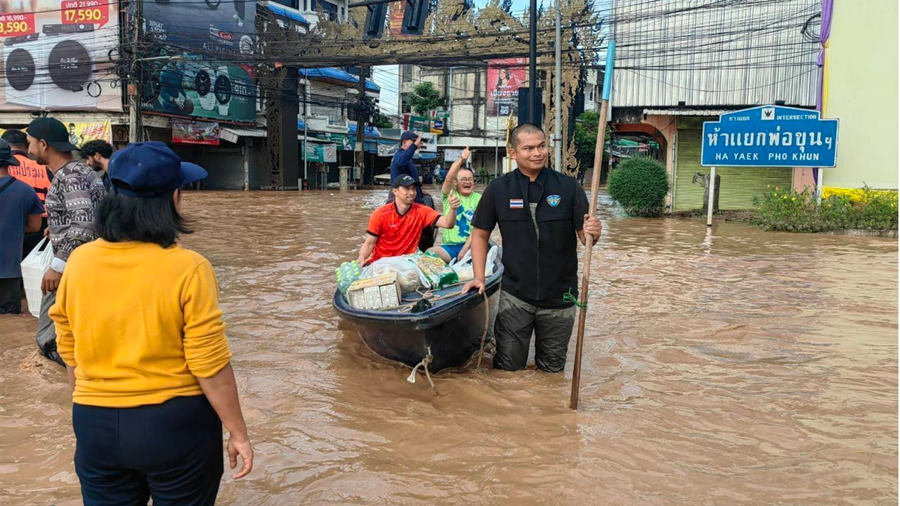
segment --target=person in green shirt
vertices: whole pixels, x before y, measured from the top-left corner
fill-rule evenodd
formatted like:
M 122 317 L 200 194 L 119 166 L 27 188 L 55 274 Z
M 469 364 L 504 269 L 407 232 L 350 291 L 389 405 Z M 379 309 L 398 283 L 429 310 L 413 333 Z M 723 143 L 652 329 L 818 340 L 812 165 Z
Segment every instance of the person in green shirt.
M 475 173 L 471 168 L 463 166 L 471 154 L 468 145 L 462 152 L 460 158 L 453 163 L 442 184 L 443 212 L 445 216 L 451 213 L 451 199 L 459 199 L 459 205 L 456 209 L 456 226 L 451 229 L 444 229 L 442 233 L 442 245 L 434 247 L 428 250 L 449 263 L 452 259 L 462 259 L 469 249 L 471 238 L 471 221 L 478 204 L 481 198 L 481 194 L 475 192 Z

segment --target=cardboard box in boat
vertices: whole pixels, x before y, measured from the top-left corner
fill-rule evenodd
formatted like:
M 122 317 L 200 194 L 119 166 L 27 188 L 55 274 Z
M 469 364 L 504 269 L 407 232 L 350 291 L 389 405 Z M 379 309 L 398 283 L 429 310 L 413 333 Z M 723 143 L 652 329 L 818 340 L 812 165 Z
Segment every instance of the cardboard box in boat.
M 401 295 L 401 289 L 395 272 L 389 272 L 372 278 L 358 280 L 351 284 L 347 291 L 347 297 L 351 306 L 360 309 L 376 310 L 396 307 L 400 305 Z

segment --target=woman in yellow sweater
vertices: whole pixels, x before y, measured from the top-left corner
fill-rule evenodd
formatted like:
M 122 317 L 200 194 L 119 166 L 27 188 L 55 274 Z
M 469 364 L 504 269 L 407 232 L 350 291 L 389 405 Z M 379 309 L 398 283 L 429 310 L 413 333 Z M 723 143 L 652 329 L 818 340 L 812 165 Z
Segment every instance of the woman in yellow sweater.
M 56 324 L 59 353 L 66 364 L 73 391 L 73 425 L 77 441 L 75 463 L 85 505 L 146 505 L 152 496 L 154 505 L 214 505 L 223 470 L 222 425 L 231 433 L 227 448 L 232 470 L 241 456 L 242 467 L 232 478 L 243 478 L 252 470 L 253 454 L 239 402 L 222 315 L 218 305 L 218 287 L 213 269 L 204 257 L 177 244 L 179 234 L 190 233 L 180 213 L 181 187 L 208 175 L 200 166 L 184 163 L 162 142 L 132 143 L 111 156 L 108 175 L 114 188 L 101 205 L 97 225 L 100 239 L 77 248 L 70 256 L 50 315 Z

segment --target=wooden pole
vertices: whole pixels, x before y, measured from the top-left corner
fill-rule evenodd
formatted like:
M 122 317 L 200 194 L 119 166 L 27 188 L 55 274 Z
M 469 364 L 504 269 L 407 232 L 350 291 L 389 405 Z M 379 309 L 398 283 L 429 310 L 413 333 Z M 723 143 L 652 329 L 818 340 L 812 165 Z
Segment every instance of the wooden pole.
M 598 195 L 603 153 L 604 149 L 607 118 L 612 79 L 615 45 L 615 41 L 610 41 L 607 53 L 606 69 L 604 79 L 603 96 L 598 123 L 598 128 L 594 162 L 591 184 L 591 192 L 589 212 L 589 217 L 595 217 Z M 581 370 L 588 297 L 593 245 L 589 243 L 592 239 L 585 237 L 587 242 L 584 259 L 581 289 L 579 293 L 579 314 L 577 330 L 576 351 L 573 373 L 570 408 L 574 410 L 578 408 Z

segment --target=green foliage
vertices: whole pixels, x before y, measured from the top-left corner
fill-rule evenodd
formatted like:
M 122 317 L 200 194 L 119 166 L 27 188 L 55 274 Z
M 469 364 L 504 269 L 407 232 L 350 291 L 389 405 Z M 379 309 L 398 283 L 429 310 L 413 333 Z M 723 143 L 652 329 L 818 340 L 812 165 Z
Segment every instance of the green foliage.
M 424 115 L 430 111 L 436 109 L 439 105 L 439 101 L 440 95 L 437 89 L 436 90 L 431 82 L 425 82 L 416 86 L 413 92 L 407 96 L 407 100 L 413 111 L 420 115 Z
M 661 215 L 665 206 L 665 199 L 669 188 L 668 177 L 665 166 L 656 160 L 648 158 L 631 158 L 621 163 L 610 175 L 608 182 L 608 190 L 611 197 L 622 205 L 628 215 L 642 217 L 653 217 Z
M 813 193 L 807 189 L 799 193 L 792 190 L 777 188 L 769 188 L 762 198 L 754 198 L 754 204 L 757 213 L 756 222 L 763 229 L 768 231 L 819 232 L 854 229 L 861 230 L 898 230 L 898 194 L 894 192 L 876 192 L 867 187 L 863 188 L 858 202 L 854 202 L 846 195 L 832 195 L 822 201 L 821 205 L 817 204 Z
M 595 111 L 586 111 L 577 118 L 575 125 L 573 141 L 577 150 L 577 155 L 580 163 L 583 168 L 592 168 L 594 160 L 598 130 L 599 113 Z M 605 138 L 605 146 L 609 147 L 609 131 L 607 128 Z M 604 160 L 608 160 L 609 156 L 608 152 L 604 152 Z
M 377 128 L 393 128 L 393 121 L 387 116 L 381 113 L 377 113 L 373 118 L 372 125 Z

